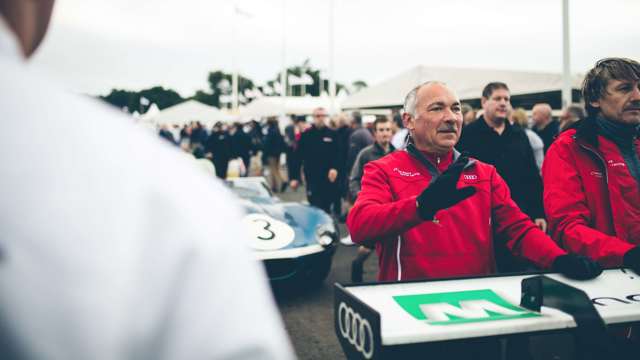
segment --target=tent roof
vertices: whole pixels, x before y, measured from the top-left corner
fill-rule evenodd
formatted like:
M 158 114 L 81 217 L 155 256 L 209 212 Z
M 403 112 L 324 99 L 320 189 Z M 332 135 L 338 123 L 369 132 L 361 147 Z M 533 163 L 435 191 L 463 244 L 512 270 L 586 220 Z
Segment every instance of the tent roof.
M 435 67 L 419 65 L 378 84 L 364 89 L 347 98 L 341 106 L 346 109 L 386 107 L 394 107 L 401 106 L 407 93 L 416 86 L 427 81 L 434 80 L 445 82 L 451 87 L 456 90 L 461 100 L 477 99 L 481 97 L 482 90 L 487 83 L 494 81 L 500 81 L 505 83 L 509 86 L 511 95 L 517 95 L 558 90 L 562 89 L 562 75 L 557 73 L 548 73 L 498 70 L 466 68 L 444 67 Z M 572 76 L 572 87 L 580 89 L 581 76 Z
M 165 109 L 161 111 L 151 118 L 152 121 L 157 124 L 176 124 L 180 125 L 194 121 L 199 121 L 205 125 L 210 126 L 219 121 L 226 122 L 230 122 L 234 120 L 234 117 L 219 110 L 218 108 L 204 104 L 195 100 L 189 100 Z
M 304 115 L 311 114 L 314 109 L 318 107 L 322 107 L 329 109 L 331 105 L 331 100 L 327 97 L 313 97 L 309 96 L 303 97 L 287 97 L 283 98 L 278 96 L 272 97 L 263 97 L 253 100 L 252 102 L 240 109 L 240 115 L 244 117 L 258 117 L 277 116 L 282 113 L 284 108 L 284 113 L 288 115 Z

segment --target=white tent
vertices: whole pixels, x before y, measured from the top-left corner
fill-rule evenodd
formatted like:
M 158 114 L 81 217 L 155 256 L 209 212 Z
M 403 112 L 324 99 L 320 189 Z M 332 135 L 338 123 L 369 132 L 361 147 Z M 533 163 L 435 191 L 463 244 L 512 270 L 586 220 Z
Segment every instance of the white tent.
M 149 119 L 157 125 L 161 124 L 176 125 L 182 125 L 194 121 L 199 121 L 207 127 L 211 127 L 214 123 L 219 121 L 228 123 L 234 121 L 236 117 L 220 111 L 218 108 L 204 104 L 194 100 L 189 100 L 165 109 L 159 112 Z
M 549 73 L 514 71 L 445 67 L 434 67 L 419 65 L 392 78 L 371 87 L 366 88 L 345 99 L 342 103 L 343 109 L 397 107 L 401 106 L 407 93 L 416 86 L 427 81 L 435 80 L 445 82 L 456 91 L 461 100 L 477 99 L 481 97 L 482 90 L 487 83 L 500 80 L 508 85 L 512 96 L 517 95 L 537 93 L 562 90 L 562 75 L 558 73 Z M 582 77 L 574 76 L 572 80 L 572 86 L 579 90 Z
M 240 115 L 243 117 L 252 117 L 256 118 L 260 117 L 277 116 L 283 113 L 287 115 L 306 115 L 311 114 L 314 109 L 318 107 L 323 107 L 329 110 L 331 106 L 331 100 L 327 97 L 313 97 L 309 96 L 303 97 L 274 97 L 268 97 L 264 96 L 255 100 L 240 109 Z

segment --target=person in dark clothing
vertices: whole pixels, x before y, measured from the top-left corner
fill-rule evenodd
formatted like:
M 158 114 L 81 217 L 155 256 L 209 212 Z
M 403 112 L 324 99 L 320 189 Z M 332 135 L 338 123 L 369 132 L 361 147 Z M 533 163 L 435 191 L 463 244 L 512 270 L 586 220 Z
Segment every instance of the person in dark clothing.
M 196 123 L 192 123 L 192 130 L 191 134 L 190 139 L 191 148 L 193 149 L 197 147 L 204 146 L 208 138 L 207 130 L 204 127 L 199 121 L 194 122 Z
M 262 146 L 263 136 L 262 127 L 259 122 L 255 120 L 250 120 L 250 129 L 248 133 L 250 137 L 252 145 L 252 154 L 256 154 L 262 150 Z
M 268 119 L 267 124 L 267 132 L 264 138 L 263 145 L 263 162 L 267 164 L 269 171 L 269 178 L 271 187 L 274 192 L 277 192 L 285 182 L 281 175 L 280 162 L 280 157 L 285 148 L 285 143 L 284 138 L 280 132 L 277 118 L 273 117 Z
M 484 112 L 477 120 L 464 127 L 457 149 L 464 152 L 482 161 L 495 166 L 498 172 L 504 179 L 511 191 L 512 198 L 522 211 L 529 216 L 542 231 L 546 231 L 546 224 L 542 201 L 542 181 L 535 160 L 532 148 L 526 134 L 522 128 L 511 125 L 507 120 L 508 112 L 510 108 L 510 94 L 506 84 L 497 82 L 487 84 L 483 91 L 481 101 Z M 496 261 L 499 271 L 503 272 L 520 271 L 525 270 L 529 265 L 514 257 L 505 246 L 507 239 L 497 239 L 495 250 Z
M 573 127 L 576 123 L 586 118 L 586 113 L 584 108 L 579 104 L 571 104 L 563 110 L 563 112 L 560 117 L 559 132 L 561 133 L 566 130 Z
M 160 124 L 159 135 L 160 137 L 168 141 L 173 145 L 176 145 L 176 141 L 173 135 L 166 124 L 162 124 L 161 126 Z
M 364 171 L 364 166 L 371 161 L 377 160 L 395 150 L 394 146 L 390 143 L 392 136 L 392 130 L 391 121 L 386 117 L 377 117 L 373 125 L 375 142 L 361 150 L 357 157 L 353 167 L 350 172 L 349 181 L 349 198 L 355 203 L 357 196 L 361 189 L 361 181 Z M 360 245 L 356 257 L 352 262 L 351 267 L 351 278 L 352 282 L 362 282 L 363 278 L 363 267 L 364 263 L 369 257 L 372 251 L 372 247 Z
M 335 131 L 331 129 L 326 125 L 327 117 L 327 111 L 323 108 L 316 108 L 313 112 L 314 124 L 302 134 L 300 140 L 297 151 L 300 157 L 305 177 L 307 197 L 310 204 L 330 213 L 330 207 L 335 197 L 338 190 L 337 182 L 338 170 L 338 148 Z
M 559 121 L 552 119 L 552 109 L 547 103 L 535 104 L 532 110 L 533 129 L 540 137 L 544 143 L 544 152 L 545 154 L 555 139 L 559 132 Z
M 246 170 L 243 176 L 248 176 L 250 168 L 251 151 L 252 147 L 251 139 L 249 135 L 245 133 L 241 124 L 237 122 L 233 124 L 229 133 L 231 137 L 232 158 L 240 157 L 241 158 Z
M 352 131 L 348 139 L 348 143 L 346 163 L 346 168 L 350 170 L 353 168 L 356 158 L 362 149 L 374 143 L 374 139 L 370 131 L 362 126 L 362 115 L 358 112 L 354 112 L 352 122 Z
M 222 179 L 226 178 L 229 162 L 232 157 L 231 144 L 231 139 L 228 132 L 223 128 L 223 124 L 221 122 L 217 122 L 214 126 L 213 130 L 205 143 L 205 149 L 206 157 L 212 161 L 215 167 L 217 177 Z
M 299 152 L 297 151 L 302 134 L 309 126 L 306 122 L 305 116 L 295 117 L 293 130 L 293 139 L 291 153 L 287 155 L 287 165 L 289 185 L 295 192 L 301 180 L 301 168 L 302 166 Z
M 339 192 L 338 192 L 333 205 L 335 211 L 342 219 L 342 199 L 347 197 L 349 185 L 349 174 L 351 169 L 347 163 L 347 157 L 349 146 L 349 139 L 354 130 L 349 125 L 346 114 L 340 114 L 337 118 L 337 122 L 338 126 L 336 130 L 337 142 L 339 148 L 338 169 L 338 176 L 337 181 L 339 188 Z

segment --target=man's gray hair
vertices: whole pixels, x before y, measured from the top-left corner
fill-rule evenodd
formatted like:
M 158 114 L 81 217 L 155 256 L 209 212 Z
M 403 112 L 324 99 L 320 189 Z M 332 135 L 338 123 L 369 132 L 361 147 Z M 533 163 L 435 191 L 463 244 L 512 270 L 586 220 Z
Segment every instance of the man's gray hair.
M 415 117 L 416 115 L 417 97 L 417 93 L 422 87 L 433 84 L 437 84 L 446 85 L 445 83 L 438 81 L 427 81 L 413 88 L 406 96 L 404 101 L 403 108 L 404 112 L 409 114 L 410 116 Z

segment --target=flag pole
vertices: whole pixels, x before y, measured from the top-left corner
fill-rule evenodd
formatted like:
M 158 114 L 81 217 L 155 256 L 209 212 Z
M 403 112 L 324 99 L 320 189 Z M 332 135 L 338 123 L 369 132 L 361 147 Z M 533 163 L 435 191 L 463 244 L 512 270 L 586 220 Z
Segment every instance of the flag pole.
M 569 25 L 569 0 L 563 0 L 562 4 L 563 14 L 563 71 L 562 104 L 563 108 L 571 104 L 572 102 L 572 89 L 570 65 L 570 39 L 569 32 L 570 34 Z

